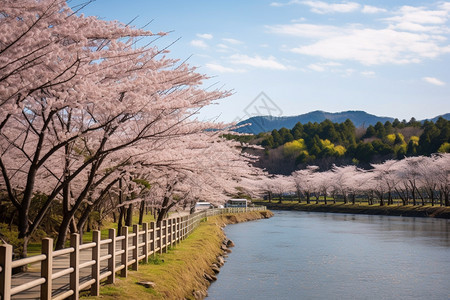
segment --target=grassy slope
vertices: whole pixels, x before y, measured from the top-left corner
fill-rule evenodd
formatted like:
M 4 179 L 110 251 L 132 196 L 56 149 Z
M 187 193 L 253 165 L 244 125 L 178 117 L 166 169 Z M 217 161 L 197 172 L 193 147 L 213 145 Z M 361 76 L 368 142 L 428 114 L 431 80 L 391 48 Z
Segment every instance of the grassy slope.
M 220 228 L 224 225 L 258 219 L 271 216 L 270 212 L 254 212 L 240 214 L 211 217 L 206 222 L 202 222 L 198 228 L 185 240 L 165 254 L 159 255 L 148 264 L 141 264 L 138 272 L 130 271 L 127 278 L 123 278 L 117 277 L 116 284 L 102 286 L 100 299 L 178 299 L 192 299 L 192 292 L 198 290 L 206 290 L 209 284 L 202 276 L 206 272 L 213 274 L 209 267 L 222 252 L 220 246 L 225 236 Z M 153 281 L 156 285 L 155 289 L 146 288 L 137 284 L 135 284 L 140 281 Z M 84 299 L 98 299 L 95 297 L 87 297 Z
M 431 205 L 419 206 L 405 205 L 407 206 L 395 205 L 385 206 L 361 204 L 345 204 L 341 203 L 333 204 L 313 204 L 299 203 L 291 201 L 283 201 L 280 205 L 277 200 L 276 202 L 268 203 L 268 201 L 262 201 L 257 203 L 258 204 L 267 206 L 268 209 L 277 210 L 288 210 L 309 211 L 322 212 L 345 213 L 380 215 L 407 216 L 414 217 L 433 217 L 450 219 L 450 207 L 430 206 Z

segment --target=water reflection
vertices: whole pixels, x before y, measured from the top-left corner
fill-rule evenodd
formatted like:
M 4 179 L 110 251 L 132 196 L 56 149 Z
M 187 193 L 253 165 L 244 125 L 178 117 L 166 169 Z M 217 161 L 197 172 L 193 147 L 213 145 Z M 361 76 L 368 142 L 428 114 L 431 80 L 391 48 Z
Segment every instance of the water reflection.
M 210 299 L 406 299 L 450 299 L 450 294 L 446 280 L 450 274 L 450 225 L 448 220 L 421 218 L 404 218 L 400 217 L 300 212 L 277 212 L 272 219 L 227 226 L 226 233 L 237 244 L 218 277 L 220 279 L 210 287 Z

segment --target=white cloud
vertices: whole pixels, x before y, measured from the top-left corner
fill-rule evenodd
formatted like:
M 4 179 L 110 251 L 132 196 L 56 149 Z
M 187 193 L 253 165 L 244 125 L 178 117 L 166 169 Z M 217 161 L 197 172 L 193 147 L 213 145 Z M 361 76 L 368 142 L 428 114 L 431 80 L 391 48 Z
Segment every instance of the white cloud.
M 317 72 L 321 72 L 325 71 L 325 67 L 322 66 L 318 64 L 309 64 L 311 65 L 306 66 L 310 69 Z
M 389 18 L 384 19 L 391 22 L 401 23 L 408 22 L 406 23 L 429 24 L 444 24 L 448 21 L 449 17 L 449 11 L 445 9 L 437 10 L 430 10 L 424 7 L 403 6 L 396 12 L 396 16 Z
M 306 18 L 302 17 L 301 18 L 293 19 L 292 18 L 291 23 L 296 23 L 305 22 L 306 20 Z
M 383 8 L 379 8 L 374 6 L 366 5 L 364 5 L 362 10 L 361 11 L 366 14 L 373 14 L 378 13 L 387 12 L 387 10 Z
M 225 44 L 221 43 L 219 43 L 218 45 L 217 43 L 217 47 L 216 51 L 219 52 L 223 53 L 232 52 L 236 52 L 236 50 Z
M 349 30 L 344 34 L 326 37 L 315 43 L 295 48 L 290 51 L 301 54 L 321 57 L 326 59 L 337 60 L 354 60 L 366 65 L 373 65 L 389 63 L 399 64 L 414 63 L 420 62 L 423 58 L 434 58 L 449 51 L 446 47 L 440 47 L 439 42 L 428 35 L 397 31 L 390 29 L 355 29 Z M 328 27 L 323 31 L 328 32 Z
M 201 34 L 199 33 L 195 35 L 200 38 L 209 40 L 213 38 L 213 35 L 208 33 Z
M 307 24 L 288 24 L 284 25 L 280 25 L 266 26 L 266 27 L 271 33 L 301 37 L 318 39 L 316 38 L 326 38 L 338 35 L 342 33 L 344 29 L 334 26 L 323 25 Z
M 377 26 L 372 28 L 359 24 L 349 24 L 341 26 L 336 26 L 312 24 L 286 24 L 266 26 L 269 32 L 281 35 L 287 35 L 297 37 L 299 46 L 289 48 L 290 51 L 299 54 L 319 57 L 328 60 L 348 60 L 357 61 L 365 65 L 394 64 L 402 64 L 417 63 L 427 59 L 431 59 L 450 52 L 450 46 L 447 41 L 450 31 L 446 23 L 450 17 L 450 11 L 442 9 L 438 10 L 433 10 L 422 7 L 403 6 L 398 10 L 393 12 L 394 17 L 384 19 L 381 21 L 388 24 L 383 28 Z
M 270 3 L 270 6 L 277 7 L 281 7 L 290 5 L 295 4 L 299 4 L 302 2 L 298 0 L 293 0 L 288 2 L 283 3 L 279 2 L 274 2 Z
M 190 45 L 198 48 L 208 48 L 208 45 L 202 40 L 192 40 L 190 43 Z
M 288 46 L 280 49 L 299 54 L 317 57 L 323 60 L 342 61 L 356 61 L 364 65 L 401 64 L 419 63 L 426 59 L 433 59 L 450 52 L 449 36 L 450 2 L 441 3 L 418 7 L 404 6 L 390 12 L 391 17 L 382 19 L 374 19 L 378 24 L 371 25 L 350 23 L 339 26 L 335 26 L 323 24 L 301 23 L 291 23 L 266 26 L 267 31 L 274 34 L 294 37 L 285 42 Z M 366 5 L 363 6 L 349 1 L 331 4 L 324 1 L 292 1 L 284 4 L 304 4 L 321 13 L 360 11 L 362 13 L 373 13 L 388 12 L 384 8 Z M 324 68 L 324 65 L 313 64 L 308 68 L 318 70 Z
M 447 84 L 446 83 L 434 77 L 423 77 L 422 80 L 428 83 L 439 86 L 443 86 Z
M 236 39 L 230 38 L 223 38 L 222 40 L 226 42 L 234 45 L 243 44 L 243 42 Z
M 260 68 L 278 70 L 286 70 L 289 68 L 284 65 L 276 61 L 276 57 L 270 56 L 267 58 L 263 58 L 259 56 L 255 56 L 253 57 L 246 55 L 239 54 L 235 54 L 231 56 L 230 55 L 230 59 L 231 63 L 239 65 L 246 65 L 258 68 Z
M 347 1 L 340 3 L 332 3 L 332 4 L 321 1 L 302 1 L 301 3 L 310 7 L 312 12 L 320 14 L 337 13 L 347 13 L 356 11 L 360 8 L 360 4 L 359 4 L 355 2 L 347 2 Z
M 342 64 L 337 62 L 323 62 L 321 63 L 317 63 L 308 65 L 307 67 L 311 70 L 319 72 L 323 72 L 331 68 L 334 72 L 336 69 L 332 67 L 338 67 L 342 66 Z
M 375 72 L 373 71 L 362 71 L 361 74 L 362 75 L 366 77 L 371 77 L 369 78 L 375 77 Z
M 450 2 L 444 2 L 442 3 L 438 6 L 440 9 L 445 10 L 449 12 L 450 12 Z
M 429 32 L 437 34 L 442 33 L 443 33 L 441 29 L 437 26 L 423 26 L 425 25 L 409 22 L 400 22 L 402 23 L 395 24 L 390 26 L 389 28 L 399 30 L 417 32 Z
M 204 65 L 211 70 L 222 73 L 241 73 L 246 71 L 247 70 L 241 69 L 235 69 L 228 67 L 223 66 L 219 64 L 212 63 L 208 63 Z

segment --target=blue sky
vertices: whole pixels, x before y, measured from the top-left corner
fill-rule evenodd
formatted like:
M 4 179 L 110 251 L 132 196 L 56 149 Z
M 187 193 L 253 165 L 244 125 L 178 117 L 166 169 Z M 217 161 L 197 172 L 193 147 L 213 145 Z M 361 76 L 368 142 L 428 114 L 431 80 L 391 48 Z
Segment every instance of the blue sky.
M 94 15 L 107 20 L 117 20 L 126 23 L 137 17 L 133 24 L 138 27 L 154 20 L 147 28 L 154 32 L 173 31 L 156 43 L 159 48 L 164 47 L 181 38 L 169 48 L 171 57 L 183 59 L 189 58 L 189 64 L 198 67 L 198 71 L 213 77 L 204 83 L 206 87 L 212 84 L 233 91 L 233 95 L 218 104 L 203 110 L 199 115 L 200 119 L 217 119 L 221 121 L 235 121 L 249 117 L 258 111 L 266 115 L 260 99 L 254 100 L 262 91 L 268 96 L 272 107 L 277 107 L 267 113 L 277 115 L 296 115 L 316 110 L 335 112 L 350 110 L 363 110 L 373 114 L 408 120 L 412 117 L 423 119 L 450 112 L 450 2 L 440 1 L 304 1 L 300 0 L 282 1 L 144 1 L 96 0 L 83 10 L 84 15 Z

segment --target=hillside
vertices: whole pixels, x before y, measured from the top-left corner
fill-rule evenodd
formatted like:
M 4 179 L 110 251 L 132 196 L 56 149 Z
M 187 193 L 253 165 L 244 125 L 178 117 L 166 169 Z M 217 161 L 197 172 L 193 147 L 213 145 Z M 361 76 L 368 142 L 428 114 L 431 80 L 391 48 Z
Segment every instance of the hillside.
M 418 156 L 423 155 L 428 156 L 436 152 L 450 153 L 450 121 L 441 117 L 435 122 L 426 120 L 421 122 L 412 118 L 409 122 L 396 120 L 392 122 L 388 121 L 384 123 L 378 122 L 374 125 L 369 125 L 365 128 L 356 128 L 350 119 L 340 123 L 334 123 L 327 119 L 321 122 L 298 123 L 290 129 L 284 127 L 278 130 L 274 130 L 256 135 L 226 135 L 227 138 L 238 140 L 243 143 L 260 145 L 264 149 L 246 149 L 250 154 L 259 156 L 259 161 L 255 164 L 273 174 L 289 174 L 295 170 L 304 168 L 309 165 L 316 165 L 322 170 L 327 170 L 334 165 L 340 166 L 353 164 L 361 168 L 370 168 L 372 163 L 381 163 L 387 160 L 404 158 L 406 156 Z
M 252 124 L 235 130 L 241 133 L 248 133 L 257 134 L 263 132 L 269 132 L 276 128 L 278 130 L 284 127 L 287 128 L 292 128 L 299 122 L 303 124 L 310 122 L 314 123 L 315 122 L 319 123 L 327 119 L 335 123 L 343 123 L 345 120 L 350 119 L 356 127 L 364 127 L 366 128 L 370 125 L 374 126 L 378 122 L 384 123 L 387 121 L 393 122 L 395 118 L 389 117 L 382 117 L 370 114 L 363 111 L 347 111 L 335 113 L 331 113 L 322 111 L 315 111 L 296 116 L 285 116 L 281 117 L 267 116 L 256 116 L 242 121 L 237 124 L 240 125 L 251 123 Z M 441 116 L 445 119 L 450 120 L 450 113 Z M 430 120 L 434 122 L 439 118 L 436 117 Z

